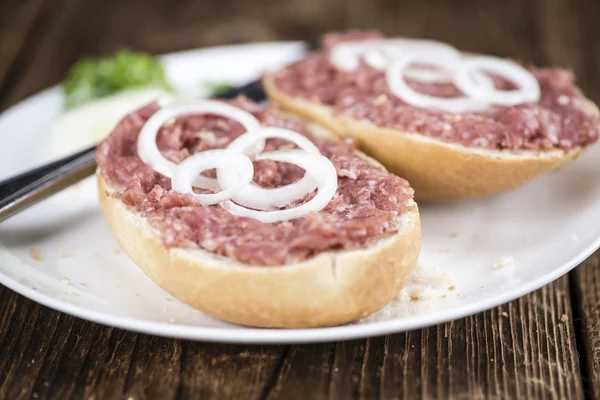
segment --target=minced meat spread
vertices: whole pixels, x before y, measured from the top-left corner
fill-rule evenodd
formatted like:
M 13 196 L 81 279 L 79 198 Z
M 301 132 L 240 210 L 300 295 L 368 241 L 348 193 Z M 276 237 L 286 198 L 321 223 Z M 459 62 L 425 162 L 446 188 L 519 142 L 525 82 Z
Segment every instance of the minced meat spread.
M 539 82 L 541 93 L 540 102 L 509 107 L 494 107 L 479 113 L 452 113 L 428 110 L 409 105 L 391 93 L 386 83 L 385 71 L 374 69 L 362 61 L 356 70 L 347 72 L 336 69 L 329 61 L 329 50 L 339 42 L 384 38 L 377 32 L 350 31 L 346 33 L 325 35 L 323 42 L 323 51 L 315 53 L 291 65 L 278 74 L 275 81 L 276 86 L 286 94 L 331 107 L 336 115 L 369 121 L 375 125 L 424 135 L 469 147 L 490 149 L 535 150 L 569 149 L 594 143 L 598 138 L 598 115 L 586 108 L 585 97 L 575 85 L 572 71 L 564 69 L 540 69 L 530 66 L 529 70 Z M 409 85 L 416 91 L 438 97 L 452 98 L 462 96 L 459 90 L 452 84 L 417 83 L 408 81 Z M 495 88 L 507 90 L 514 88 L 512 84 L 494 75 Z
M 160 108 L 157 104 L 150 104 L 126 116 L 117 126 L 108 138 L 99 145 L 96 155 L 98 166 L 103 176 L 116 191 L 114 195 L 130 208 L 140 212 L 161 235 L 164 245 L 168 247 L 199 248 L 251 265 L 273 266 L 299 262 L 324 251 L 361 248 L 398 231 L 397 217 L 414 206 L 405 204 L 414 194 L 408 182 L 370 163 L 356 153 L 352 141 L 332 142 L 315 139 L 300 120 L 283 116 L 274 106 L 262 107 L 242 97 L 229 102 L 253 114 L 264 125 L 291 129 L 307 136 L 318 146 L 322 154 L 330 159 L 338 171 L 338 191 L 324 210 L 302 218 L 270 224 L 266 224 L 253 219 L 234 216 L 218 205 L 202 206 L 192 195 L 182 195 L 171 190 L 170 179 L 158 174 L 140 160 L 137 154 L 136 141 L 141 128 L 147 119 Z M 179 118 L 160 129 L 157 139 L 158 148 L 165 157 L 177 163 L 195 153 L 209 149 L 226 147 L 232 140 L 245 132 L 238 122 L 214 115 L 192 115 Z M 254 163 L 255 169 L 254 181 L 264 187 L 277 187 L 299 180 L 304 172 L 299 167 L 286 163 L 263 160 Z M 265 151 L 274 150 L 290 144 L 281 140 L 269 139 Z

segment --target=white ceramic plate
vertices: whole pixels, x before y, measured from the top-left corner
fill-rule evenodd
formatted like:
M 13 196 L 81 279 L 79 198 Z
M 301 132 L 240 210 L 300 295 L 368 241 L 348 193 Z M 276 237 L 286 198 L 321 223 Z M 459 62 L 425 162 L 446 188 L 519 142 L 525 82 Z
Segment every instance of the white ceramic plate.
M 283 343 L 327 341 L 365 337 L 415 329 L 462 317 L 502 304 L 534 290 L 566 273 L 600 246 L 600 183 L 595 176 L 600 167 L 600 147 L 596 146 L 573 164 L 558 172 L 549 174 L 518 190 L 486 200 L 444 205 L 422 205 L 423 247 L 420 263 L 427 266 L 436 265 L 448 273 L 455 288 L 436 291 L 433 299 L 414 301 L 397 299 L 380 312 L 354 324 L 332 328 L 297 330 L 252 329 L 226 323 L 207 316 L 177 301 L 155 285 L 121 251 L 98 210 L 94 178 L 90 178 L 7 221 L 0 225 L 0 282 L 27 297 L 57 310 L 103 324 L 157 335 L 209 341 L 255 343 Z M 0 179 L 56 157 L 50 143 L 62 142 L 61 152 L 73 151 L 74 141 L 50 136 L 50 127 L 60 111 L 62 99 L 59 88 L 50 88 L 13 107 L 0 116 Z M 251 80 L 265 68 L 283 64 L 299 56 L 302 44 L 289 42 L 213 48 L 172 54 L 164 57 L 170 79 L 180 88 L 197 88 L 203 80 L 226 80 L 235 84 Z M 502 256 L 514 257 L 514 264 L 497 269 L 491 267 Z M 415 291 L 418 285 L 411 282 L 407 291 Z

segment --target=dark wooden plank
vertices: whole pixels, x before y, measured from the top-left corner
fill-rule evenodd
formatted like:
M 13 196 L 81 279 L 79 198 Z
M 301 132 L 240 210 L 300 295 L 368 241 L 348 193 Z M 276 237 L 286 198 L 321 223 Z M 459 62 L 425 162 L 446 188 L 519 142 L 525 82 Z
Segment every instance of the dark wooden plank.
M 525 398 L 548 399 L 581 398 L 582 390 L 573 329 L 568 281 L 566 277 L 532 294 L 498 308 L 471 317 L 415 332 L 352 342 L 291 347 L 275 385 L 268 393 L 268 399 L 303 399 L 302 387 L 311 387 L 314 399 L 337 398 L 383 399 L 424 398 L 430 399 L 445 398 L 471 399 L 478 398 Z
M 280 370 L 286 346 L 240 346 L 190 342 L 150 336 L 101 326 L 48 309 L 20 296 L 0 285 L 0 299 L 3 305 L 0 320 L 0 399 L 50 398 L 73 399 L 89 398 L 182 399 L 206 398 L 223 399 L 260 399 Z
M 25 50 L 28 37 L 34 27 L 34 23 L 39 15 L 42 7 L 43 0 L 12 0 L 3 2 L 1 10 L 6 10 L 0 13 L 0 61 L 0 89 L 10 76 L 10 71 L 19 55 Z
M 168 399 L 175 398 L 179 384 L 180 369 L 182 346 L 180 341 L 143 335 L 139 335 L 133 354 L 124 391 L 126 399 L 130 397 L 135 399 L 148 398 L 152 396 L 162 399 Z
M 225 345 L 205 343 L 184 342 L 181 370 L 181 383 L 179 389 L 179 396 L 183 399 L 261 399 L 273 376 L 277 376 L 281 366 L 280 362 L 286 350 L 286 346 L 257 346 Z
M 0 111 L 7 105 L 4 100 L 20 79 L 26 66 L 31 63 L 33 56 L 38 48 L 38 40 L 46 31 L 52 19 L 52 10 L 56 8 L 54 2 L 39 0 L 33 0 L 15 1 L 11 0 L 2 4 L 0 10 L 0 60 L 3 60 L 0 64 Z
M 572 276 L 572 289 L 575 293 L 577 319 L 575 322 L 579 335 L 582 353 L 582 363 L 586 373 L 586 378 L 585 385 L 588 390 L 589 398 L 600 398 L 600 253 L 596 253 L 575 270 Z
M 573 335 L 572 318 L 567 278 L 563 278 L 541 290 L 502 307 L 461 320 L 419 331 L 349 342 L 292 346 L 287 352 L 284 346 L 233 346 L 178 341 L 136 334 L 103 327 L 48 310 L 5 289 L 0 288 L 0 298 L 5 306 L 1 321 L 10 321 L 10 327 L 4 330 L 0 345 L 0 397 L 29 398 L 35 393 L 41 398 L 112 398 L 117 397 L 150 398 L 157 393 L 162 398 L 206 398 L 291 399 L 304 397 L 303 387 L 309 387 L 315 398 L 405 398 L 419 395 L 423 398 L 581 398 L 582 390 Z M 599 264 L 597 256 L 591 269 Z M 597 347 L 590 354 L 600 354 Z M 598 357 L 591 361 L 597 367 Z M 588 315 L 588 321 L 598 316 Z
M 107 328 L 51 311 L 0 287 L 0 398 L 41 398 L 241 398 L 385 398 L 582 398 L 567 281 L 565 277 L 534 294 L 491 311 L 440 326 L 403 334 L 342 343 L 294 346 L 230 346 L 176 341 Z M 220 1 L 149 2 L 142 0 L 97 2 L 89 0 L 42 1 L 36 0 L 2 2 L 0 16 L 0 81 L 10 82 L 0 90 L 0 109 L 61 80 L 68 67 L 81 56 L 108 54 L 122 45 L 157 53 L 207 45 L 254 41 L 316 38 L 326 30 L 354 27 L 379 28 L 390 34 L 438 38 L 468 50 L 507 55 L 530 61 L 573 66 L 593 99 L 600 91 L 596 18 L 588 0 L 486 1 L 470 0 L 461 2 L 376 0 L 372 2 L 349 1 L 290 0 L 276 2 Z M 584 359 L 594 397 L 599 397 L 600 332 L 597 325 L 600 287 L 596 258 L 574 273 L 585 353 Z M 9 19 L 3 9 L 17 10 Z

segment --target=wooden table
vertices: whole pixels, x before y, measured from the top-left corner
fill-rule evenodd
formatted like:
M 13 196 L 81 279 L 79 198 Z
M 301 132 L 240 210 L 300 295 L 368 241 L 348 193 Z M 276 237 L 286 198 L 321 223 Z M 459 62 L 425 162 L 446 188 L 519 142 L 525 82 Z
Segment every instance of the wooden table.
M 268 346 L 224 345 L 165 339 L 104 327 L 45 308 L 0 286 L 0 398 L 5 399 L 144 399 L 196 398 L 219 399 L 302 399 L 501 398 L 572 399 L 600 397 L 600 253 L 596 253 L 573 272 L 532 294 L 495 309 L 471 317 L 419 331 L 355 341 L 312 345 Z M 122 46 L 158 53 L 210 45 L 267 40 L 314 39 L 328 29 L 377 27 L 387 33 L 445 40 L 467 50 L 511 56 L 536 63 L 572 66 L 589 98 L 600 101 L 600 66 L 599 3 L 591 0 L 499 1 L 424 1 L 288 0 L 261 2 L 234 0 L 181 1 L 5 0 L 0 4 L 0 109 L 4 109 L 27 96 L 62 80 L 66 69 L 81 56 L 109 54 Z

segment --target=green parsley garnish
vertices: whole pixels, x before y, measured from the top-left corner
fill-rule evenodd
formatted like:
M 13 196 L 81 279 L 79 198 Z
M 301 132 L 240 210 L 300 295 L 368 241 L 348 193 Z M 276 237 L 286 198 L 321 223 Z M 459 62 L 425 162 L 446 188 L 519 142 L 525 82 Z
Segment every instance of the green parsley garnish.
M 141 52 L 132 52 L 122 48 L 113 57 L 105 58 L 85 58 L 79 61 L 69 70 L 63 86 L 65 97 L 65 108 L 70 109 L 76 107 L 92 100 L 108 96 L 129 89 L 147 87 L 159 87 L 171 91 L 172 89 L 166 80 L 164 68 L 158 60 L 149 54 Z

